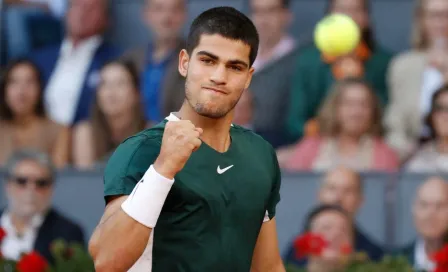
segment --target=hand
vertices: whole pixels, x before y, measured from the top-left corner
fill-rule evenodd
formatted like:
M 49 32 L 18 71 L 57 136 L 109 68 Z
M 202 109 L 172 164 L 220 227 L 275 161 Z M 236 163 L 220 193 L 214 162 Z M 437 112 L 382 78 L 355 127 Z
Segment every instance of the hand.
M 170 121 L 166 123 L 160 153 L 154 164 L 155 170 L 160 174 L 168 178 L 172 179 L 178 172 L 182 170 L 184 166 L 193 152 L 198 149 L 202 142 L 199 137 L 203 132 L 201 128 L 196 128 L 190 120 L 182 120 L 178 121 Z

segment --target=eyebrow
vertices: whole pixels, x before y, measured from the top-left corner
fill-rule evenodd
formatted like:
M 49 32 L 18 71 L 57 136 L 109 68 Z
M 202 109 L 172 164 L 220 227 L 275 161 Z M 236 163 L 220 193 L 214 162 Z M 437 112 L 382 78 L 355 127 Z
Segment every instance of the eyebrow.
M 248 69 L 249 65 L 249 64 L 244 61 L 236 59 L 232 60 L 230 60 L 226 63 L 233 65 L 241 65 Z M 214 60 L 218 60 L 219 58 L 219 57 L 209 52 L 205 51 L 200 51 L 196 54 L 199 55 L 206 56 Z

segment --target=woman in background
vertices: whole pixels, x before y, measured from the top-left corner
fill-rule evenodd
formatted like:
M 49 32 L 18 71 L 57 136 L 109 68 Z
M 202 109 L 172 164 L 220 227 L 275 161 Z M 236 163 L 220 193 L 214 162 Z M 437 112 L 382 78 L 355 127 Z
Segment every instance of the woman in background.
M 293 149 L 292 154 L 283 165 L 286 169 L 308 171 L 325 171 L 341 165 L 359 171 L 393 171 L 398 169 L 399 165 L 398 157 L 393 150 L 386 145 L 382 138 L 381 107 L 373 91 L 365 81 L 358 79 L 346 79 L 336 83 L 323 105 L 317 119 L 319 130 L 319 135 L 306 137 Z
M 24 59 L 19 59 L 9 64 L 0 83 L 0 164 L 4 164 L 6 160 L 14 151 L 24 148 L 33 148 L 49 154 L 57 167 L 63 167 L 67 164 L 69 156 L 69 144 L 70 138 L 69 129 L 57 124 L 46 117 L 44 106 L 42 85 L 40 73 L 37 67 L 30 60 Z
M 105 65 L 100 72 L 101 81 L 97 91 L 90 120 L 82 122 L 75 126 L 73 138 L 73 162 L 75 167 L 82 169 L 92 168 L 95 163 L 106 160 L 113 151 L 122 141 L 147 127 L 142 108 L 140 97 L 139 82 L 137 70 L 131 63 L 124 61 L 114 61 Z

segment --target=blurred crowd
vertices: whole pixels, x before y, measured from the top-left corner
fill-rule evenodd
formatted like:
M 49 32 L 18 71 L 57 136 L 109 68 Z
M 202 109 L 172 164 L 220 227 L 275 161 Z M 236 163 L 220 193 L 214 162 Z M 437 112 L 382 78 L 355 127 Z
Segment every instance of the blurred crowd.
M 331 240 L 346 239 L 376 259 L 383 254 L 382 250 L 356 227 L 352 228 L 353 219 L 362 203 L 363 191 L 361 179 L 357 172 L 389 172 L 405 171 L 437 174 L 448 172 L 448 0 L 416 0 L 412 31 L 412 49 L 393 55 L 377 41 L 371 22 L 370 2 L 366 0 L 328 0 L 326 14 L 342 13 L 351 17 L 361 29 L 363 39 L 352 53 L 338 58 L 321 54 L 312 42 L 297 39 L 287 31 L 293 19 L 300 22 L 301 18 L 295 18 L 288 0 L 249 0 L 249 14 L 259 31 L 260 43 L 252 84 L 236 106 L 234 122 L 257 132 L 275 147 L 281 167 L 286 170 L 328 172 L 318 197 L 324 206 L 318 208 L 310 215 L 309 223 L 305 228 L 323 232 Z M 105 34 L 111 20 L 108 0 L 4 0 L 3 32 L 7 64 L 2 69 L 0 84 L 0 165 L 9 167 L 8 210 L 23 214 L 43 214 L 36 207 L 34 213 L 21 210 L 28 200 L 19 189 L 33 189 L 38 196 L 27 195 L 37 203 L 45 196 L 51 197 L 52 173 L 48 168 L 21 173 L 17 162 L 6 164 L 19 154 L 26 157 L 21 160 L 38 168 L 47 165 L 34 157 L 47 156 L 57 169 L 68 167 L 84 170 L 103 165 L 114 150 L 124 139 L 163 120 L 168 114 L 180 108 L 184 98 L 184 79 L 178 72 L 178 53 L 185 43 L 182 31 L 188 17 L 187 0 L 146 0 L 142 11 L 142 18 L 152 36 L 151 42 L 136 48 L 120 48 L 106 41 Z M 422 267 L 432 267 L 426 253 L 442 245 L 448 226 L 448 190 L 445 180 L 435 177 L 424 183 L 417 193 L 414 210 L 415 221 L 420 237 L 408 250 L 410 258 Z M 77 226 L 65 238 L 81 241 L 85 239 L 77 235 Z M 46 26 L 46 31 L 29 31 L 32 23 Z M 289 255 L 288 260 L 299 263 L 304 262 Z M 61 224 L 73 224 L 60 217 Z

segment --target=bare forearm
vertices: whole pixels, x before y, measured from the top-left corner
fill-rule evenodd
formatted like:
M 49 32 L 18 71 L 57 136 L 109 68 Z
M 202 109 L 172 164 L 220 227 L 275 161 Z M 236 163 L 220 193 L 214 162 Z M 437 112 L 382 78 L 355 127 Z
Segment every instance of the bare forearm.
M 116 211 L 113 215 L 106 219 L 100 224 L 92 237 L 89 247 L 91 255 L 94 259 L 96 271 L 105 271 L 109 272 L 120 271 L 127 271 L 137 261 L 144 251 L 148 243 L 151 229 L 137 222 L 120 209 Z
M 274 264 L 261 267 L 256 267 L 252 266 L 250 272 L 285 272 L 286 270 L 284 266 L 282 261 L 280 261 Z

